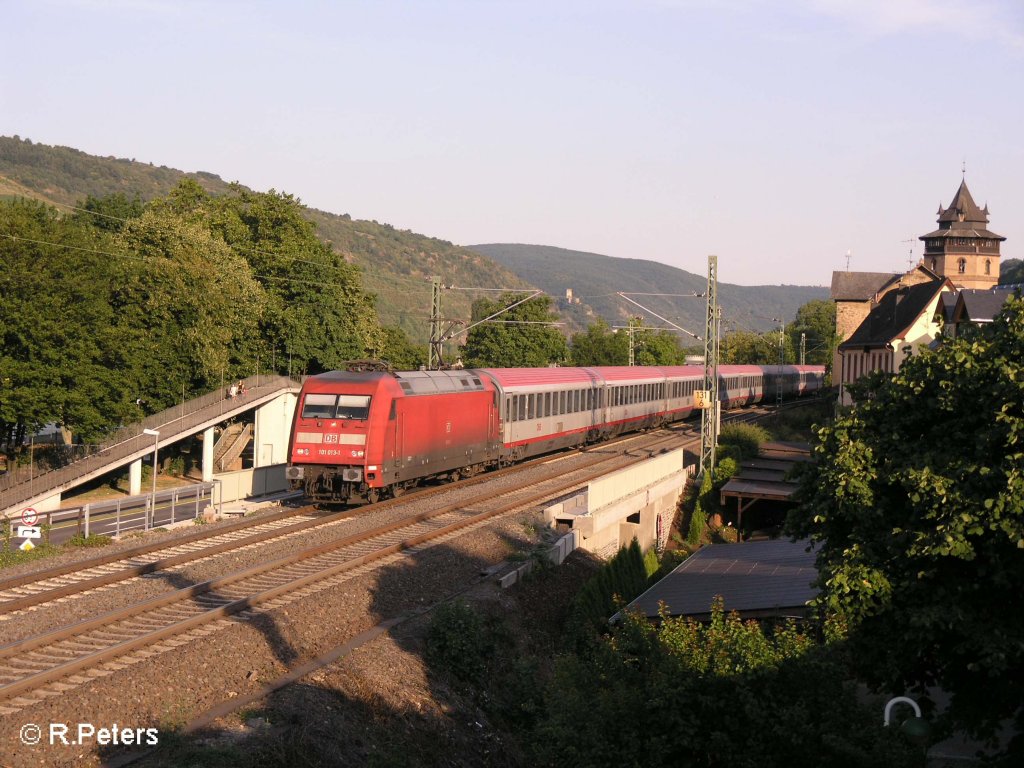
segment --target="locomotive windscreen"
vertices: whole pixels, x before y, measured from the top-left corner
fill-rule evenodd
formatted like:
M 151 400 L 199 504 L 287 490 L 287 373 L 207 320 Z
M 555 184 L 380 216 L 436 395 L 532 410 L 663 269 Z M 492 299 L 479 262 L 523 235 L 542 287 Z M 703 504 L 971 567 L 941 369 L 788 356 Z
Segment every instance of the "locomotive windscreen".
M 343 395 L 308 393 L 304 399 L 301 417 L 307 419 L 367 420 L 370 402 L 370 397 L 361 395 Z

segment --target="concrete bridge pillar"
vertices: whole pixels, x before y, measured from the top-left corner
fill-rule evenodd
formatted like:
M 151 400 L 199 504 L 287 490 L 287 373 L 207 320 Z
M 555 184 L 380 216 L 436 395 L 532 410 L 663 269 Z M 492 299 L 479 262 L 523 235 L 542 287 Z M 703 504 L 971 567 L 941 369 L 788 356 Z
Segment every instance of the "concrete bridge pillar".
M 138 459 L 130 464 L 129 469 L 129 496 L 137 496 L 141 494 L 142 459 Z
M 214 451 L 215 443 L 214 428 L 210 427 L 204 431 L 203 436 L 202 478 L 203 482 L 210 482 L 213 480 L 214 468 Z

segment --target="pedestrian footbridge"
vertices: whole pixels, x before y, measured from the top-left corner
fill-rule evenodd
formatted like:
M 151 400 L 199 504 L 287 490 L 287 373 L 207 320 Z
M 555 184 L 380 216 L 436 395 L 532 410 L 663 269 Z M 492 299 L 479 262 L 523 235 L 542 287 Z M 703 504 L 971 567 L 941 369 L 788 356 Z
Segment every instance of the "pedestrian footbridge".
M 30 505 L 42 512 L 60 508 L 62 494 L 89 481 L 123 467 L 129 466 L 130 494 L 140 493 L 142 459 L 167 446 L 197 434 L 204 433 L 202 468 L 203 480 L 210 483 L 225 465 L 222 455 L 218 467 L 214 460 L 214 427 L 252 410 L 256 415 L 244 439 L 252 442 L 254 471 L 283 465 L 287 460 L 286 453 L 291 424 L 301 381 L 281 376 L 255 376 L 244 380 L 244 391 L 231 398 L 221 391 L 208 394 L 152 415 L 140 422 L 122 428 L 103 444 L 93 447 L 88 455 L 59 468 L 25 477 L 11 473 L 0 477 L 0 515 L 14 516 Z M 232 485 L 236 493 L 244 494 L 244 488 L 237 482 Z M 241 440 L 237 438 L 227 450 L 236 450 Z

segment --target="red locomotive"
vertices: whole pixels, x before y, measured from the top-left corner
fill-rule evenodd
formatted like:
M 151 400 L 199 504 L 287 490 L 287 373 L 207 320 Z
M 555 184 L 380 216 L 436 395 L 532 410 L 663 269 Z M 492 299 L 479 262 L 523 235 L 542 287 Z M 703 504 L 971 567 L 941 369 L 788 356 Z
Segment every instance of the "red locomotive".
M 308 378 L 302 389 L 293 423 L 286 474 L 291 486 L 316 502 L 339 503 L 358 498 L 375 501 L 386 496 L 396 496 L 427 478 L 457 478 L 560 448 L 595 442 L 620 433 L 657 426 L 689 416 L 693 408 L 693 393 L 703 385 L 702 366 L 507 369 L 477 369 L 400 372 L 332 372 Z M 719 366 L 720 398 L 725 408 L 774 399 L 780 386 L 784 398 L 820 390 L 824 376 L 823 366 Z

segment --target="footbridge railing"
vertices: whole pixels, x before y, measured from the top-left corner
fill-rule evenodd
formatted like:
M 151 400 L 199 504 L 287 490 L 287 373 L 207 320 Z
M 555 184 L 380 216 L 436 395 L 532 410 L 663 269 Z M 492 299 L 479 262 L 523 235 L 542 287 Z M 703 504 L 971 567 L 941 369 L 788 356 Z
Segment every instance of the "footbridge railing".
M 282 391 L 298 391 L 301 381 L 284 376 L 263 376 L 245 378 L 243 391 L 230 398 L 226 392 L 218 390 L 151 415 L 139 422 L 120 428 L 89 454 L 64 466 L 36 474 L 30 479 L 12 476 L 0 476 L 0 512 L 48 492 L 64 489 L 78 479 L 96 474 L 107 467 L 111 470 L 153 447 L 153 438 L 143 433 L 146 429 L 160 431 L 160 443 L 172 441 L 177 437 L 191 433 L 212 420 L 242 411 Z

